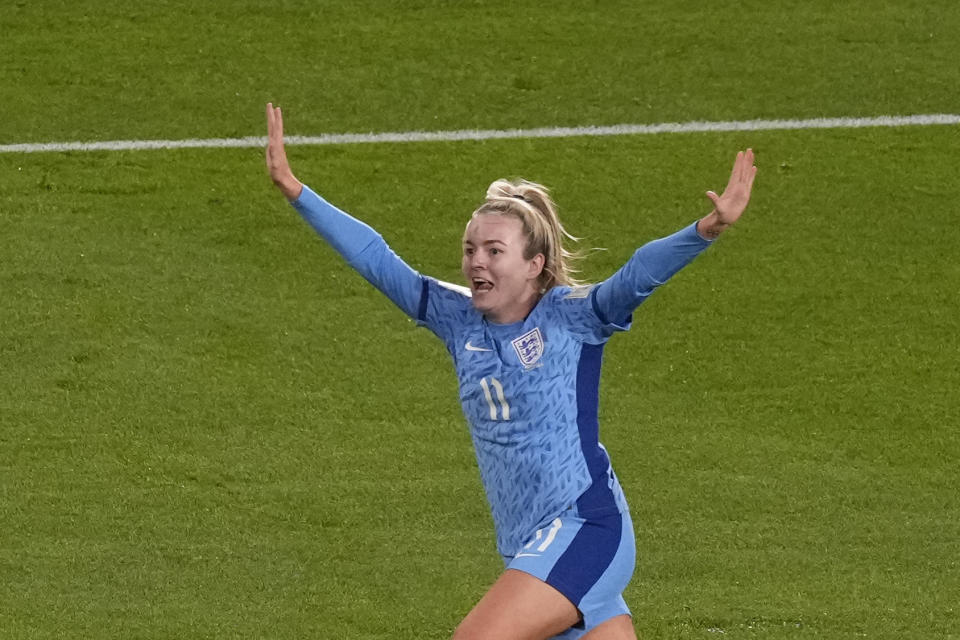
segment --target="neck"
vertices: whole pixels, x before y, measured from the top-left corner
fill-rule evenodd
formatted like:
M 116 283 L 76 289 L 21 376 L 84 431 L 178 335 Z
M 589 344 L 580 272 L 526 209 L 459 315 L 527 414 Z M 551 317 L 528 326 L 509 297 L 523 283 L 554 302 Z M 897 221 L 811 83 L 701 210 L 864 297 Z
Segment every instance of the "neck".
M 511 324 L 523 321 L 530 313 L 540 300 L 541 296 L 540 291 L 531 290 L 525 295 L 515 301 L 509 308 L 495 311 L 492 310 L 484 314 L 488 321 L 498 324 Z

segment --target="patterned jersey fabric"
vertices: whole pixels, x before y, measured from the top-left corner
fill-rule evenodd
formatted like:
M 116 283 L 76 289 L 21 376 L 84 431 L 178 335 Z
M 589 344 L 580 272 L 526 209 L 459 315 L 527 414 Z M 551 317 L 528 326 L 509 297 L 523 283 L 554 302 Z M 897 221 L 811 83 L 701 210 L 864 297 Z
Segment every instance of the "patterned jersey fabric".
M 420 275 L 400 259 L 373 229 L 332 206 L 306 187 L 292 206 L 346 259 L 348 263 L 403 310 L 442 339 L 452 357 L 458 378 L 460 401 L 469 424 L 484 487 L 491 505 L 500 555 L 513 556 L 530 534 L 571 508 L 582 517 L 598 517 L 627 510 L 626 503 L 606 452 L 598 438 L 598 395 L 603 346 L 614 332 L 629 329 L 633 310 L 660 285 L 711 244 L 696 233 L 695 223 L 669 236 L 643 245 L 614 275 L 598 285 L 576 287 L 560 286 L 549 289 L 523 322 L 507 325 L 492 324 L 473 308 L 469 290 Z
M 502 555 L 514 555 L 531 533 L 573 506 L 582 517 L 597 517 L 623 511 L 627 507 L 605 451 L 598 441 L 597 402 L 602 346 L 614 331 L 628 327 L 604 323 L 593 310 L 591 288 L 553 287 L 523 322 L 507 325 L 491 324 L 473 308 L 469 296 L 435 281 L 428 282 L 424 317 L 418 319 L 443 340 L 455 363 L 462 407 L 470 426 L 480 471 L 496 524 L 498 548 Z

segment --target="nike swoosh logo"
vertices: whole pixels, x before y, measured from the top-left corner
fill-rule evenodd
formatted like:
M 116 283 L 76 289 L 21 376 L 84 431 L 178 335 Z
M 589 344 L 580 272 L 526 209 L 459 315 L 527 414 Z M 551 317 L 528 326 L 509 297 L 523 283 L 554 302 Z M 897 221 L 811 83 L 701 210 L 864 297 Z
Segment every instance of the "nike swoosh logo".
M 465 346 L 466 350 L 470 351 L 487 352 L 491 352 L 492 349 L 474 346 L 468 341 Z
M 540 554 L 523 553 L 519 553 L 514 556 L 515 558 L 526 557 L 540 557 Z

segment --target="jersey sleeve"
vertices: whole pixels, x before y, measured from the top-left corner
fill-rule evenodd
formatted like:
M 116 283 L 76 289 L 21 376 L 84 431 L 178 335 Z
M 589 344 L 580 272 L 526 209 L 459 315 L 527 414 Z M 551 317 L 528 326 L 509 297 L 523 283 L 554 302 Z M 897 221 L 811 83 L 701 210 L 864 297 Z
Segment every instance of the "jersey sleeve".
M 423 281 L 423 294 L 416 319 L 418 325 L 426 327 L 445 342 L 450 347 L 460 331 L 474 323 L 477 312 L 473 309 L 470 291 L 464 287 L 426 277 Z
M 563 326 L 588 344 L 602 344 L 614 333 L 627 330 L 630 326 L 630 318 L 620 322 L 610 322 L 599 313 L 594 299 L 599 284 L 576 286 L 558 286 L 551 289 L 542 303 L 552 313 L 554 313 Z
M 391 250 L 380 234 L 369 226 L 328 203 L 305 185 L 298 199 L 291 203 L 306 221 L 362 276 L 384 294 L 410 317 L 417 319 L 421 308 L 421 301 L 426 292 L 428 279 L 420 275 Z
M 593 307 L 601 322 L 612 326 L 629 325 L 632 313 L 652 292 L 690 262 L 711 244 L 696 231 L 696 222 L 671 235 L 650 242 L 639 248 L 627 262 L 615 274 L 592 289 Z

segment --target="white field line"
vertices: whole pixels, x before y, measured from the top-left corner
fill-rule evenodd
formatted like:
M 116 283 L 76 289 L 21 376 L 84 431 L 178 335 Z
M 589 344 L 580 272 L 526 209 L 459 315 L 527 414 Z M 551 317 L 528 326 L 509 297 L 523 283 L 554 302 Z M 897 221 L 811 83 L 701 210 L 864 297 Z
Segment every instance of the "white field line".
M 787 130 L 923 126 L 960 124 L 960 114 L 929 114 L 922 115 L 851 118 L 847 117 L 781 120 L 701 121 L 639 125 L 631 124 L 604 126 L 534 128 L 530 129 L 423 131 L 352 134 L 327 134 L 316 136 L 288 136 L 285 140 L 288 145 L 315 145 L 480 140 L 531 138 L 585 137 L 679 133 Z M 128 140 L 76 142 L 25 143 L 0 145 L 0 153 L 16 153 L 141 150 L 197 148 L 249 148 L 266 146 L 266 139 L 263 135 L 239 138 L 190 139 L 180 140 Z

